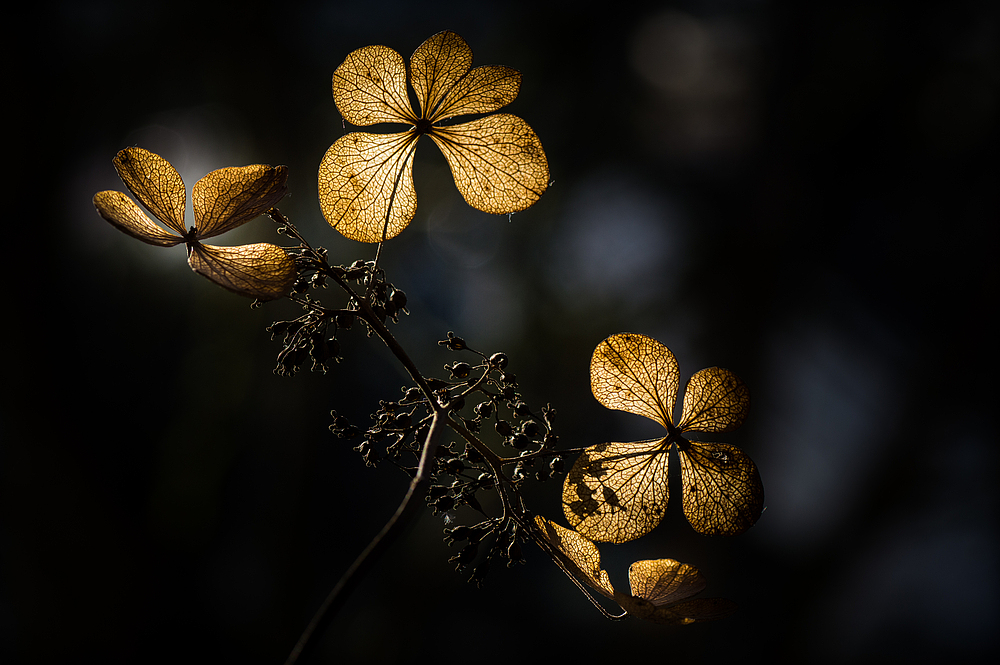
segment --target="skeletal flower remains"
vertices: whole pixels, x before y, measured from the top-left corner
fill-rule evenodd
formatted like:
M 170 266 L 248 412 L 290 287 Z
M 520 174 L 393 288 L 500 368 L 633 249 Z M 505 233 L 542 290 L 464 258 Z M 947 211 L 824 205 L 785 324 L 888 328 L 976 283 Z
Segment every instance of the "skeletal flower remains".
M 585 449 L 568 473 L 563 488 L 564 513 L 572 526 L 583 535 L 596 541 L 625 542 L 643 536 L 662 520 L 668 501 L 668 465 L 671 449 L 675 447 L 679 456 L 683 512 L 696 532 L 711 535 L 736 535 L 755 524 L 763 508 L 763 488 L 754 462 L 736 447 L 725 443 L 690 441 L 681 435 L 690 431 L 713 433 L 733 431 L 743 423 L 749 410 L 749 391 L 740 379 L 728 370 L 716 367 L 701 370 L 692 376 L 685 391 L 680 421 L 675 425 L 672 417 L 678 392 L 679 378 L 677 361 L 668 348 L 652 338 L 636 334 L 614 334 L 599 344 L 591 361 L 592 394 L 606 407 L 649 417 L 668 430 L 664 438 L 628 443 L 602 443 Z
M 267 242 L 233 247 L 224 247 L 202 244 L 200 240 L 222 234 L 247 222 L 273 207 L 286 193 L 287 168 L 283 166 L 255 165 L 219 169 L 206 175 L 195 184 L 192 193 L 195 224 L 189 231 L 184 228 L 186 189 L 181 177 L 171 164 L 158 155 L 138 147 L 121 150 L 113 161 L 119 175 L 131 192 L 169 231 L 154 223 L 132 199 L 122 192 L 109 190 L 96 193 L 93 202 L 100 215 L 121 231 L 151 245 L 167 247 L 185 243 L 188 249 L 188 263 L 193 270 L 223 287 L 239 294 L 263 300 L 271 300 L 288 294 L 296 277 L 295 261 L 282 249 Z
M 576 532 L 558 525 L 538 515 L 535 524 L 540 544 L 566 573 L 608 598 L 612 599 L 628 614 L 657 623 L 669 625 L 681 625 L 724 618 L 736 611 L 736 604 L 724 598 L 692 598 L 706 587 L 705 579 L 695 567 L 670 559 L 636 561 L 629 568 L 630 595 L 615 590 L 606 571 L 602 568 L 600 552 L 593 542 Z
M 440 123 L 457 116 L 492 113 L 513 101 L 519 92 L 520 73 L 504 66 L 482 66 L 472 69 L 472 50 L 458 34 L 445 31 L 428 38 L 411 56 L 408 75 L 418 103 L 414 112 L 407 93 L 407 65 L 397 52 L 385 46 L 371 45 L 350 53 L 333 75 L 333 98 L 344 119 L 355 126 L 369 126 L 380 123 L 400 123 L 412 125 L 406 132 L 384 134 L 352 132 L 337 140 L 326 153 L 319 168 L 319 196 L 323 214 L 331 225 L 346 237 L 363 242 L 379 242 L 396 236 L 411 222 L 416 209 L 416 195 L 411 170 L 418 139 L 424 134 L 430 136 L 446 158 L 460 193 L 472 207 L 491 214 L 505 214 L 524 210 L 538 200 L 547 187 L 549 176 L 547 160 L 537 135 L 521 118 L 507 114 L 493 114 L 450 126 Z

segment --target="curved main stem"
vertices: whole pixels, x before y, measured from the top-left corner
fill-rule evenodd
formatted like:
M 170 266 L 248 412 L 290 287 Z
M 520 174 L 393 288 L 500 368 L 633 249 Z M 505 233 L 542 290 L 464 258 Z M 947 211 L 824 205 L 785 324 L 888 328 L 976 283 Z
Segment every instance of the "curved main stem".
M 421 503 L 420 499 L 426 494 L 430 479 L 430 467 L 434 462 L 434 456 L 441 436 L 443 415 L 435 412 L 423 448 L 417 472 L 412 480 L 405 496 L 395 513 L 344 574 L 315 614 L 287 659 L 284 665 L 295 665 L 311 651 L 340 608 L 367 571 L 399 535 L 412 518 Z

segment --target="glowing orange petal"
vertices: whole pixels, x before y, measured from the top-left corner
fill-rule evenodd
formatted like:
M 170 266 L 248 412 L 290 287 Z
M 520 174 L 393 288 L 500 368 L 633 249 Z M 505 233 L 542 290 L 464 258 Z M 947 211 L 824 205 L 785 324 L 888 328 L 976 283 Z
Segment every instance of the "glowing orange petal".
M 296 278 L 296 268 L 294 260 L 281 248 L 267 243 L 262 243 L 231 247 L 222 247 L 197 243 L 191 247 L 188 259 L 190 268 L 219 285 L 238 294 L 263 300 L 270 300 L 288 295 Z
M 524 210 L 538 200 L 548 186 L 549 174 L 547 160 L 537 135 L 521 118 L 507 114 L 495 114 L 466 123 L 444 127 L 435 127 L 429 133 L 448 161 L 456 185 L 468 204 L 481 211 L 493 214 L 507 214 Z
M 394 50 L 385 46 L 373 45 L 353 51 L 335 71 L 332 80 L 333 98 L 338 109 L 347 122 L 360 126 L 367 126 L 383 122 L 400 123 L 415 123 L 417 119 L 410 108 L 406 85 L 406 65 L 402 57 Z
M 726 432 L 737 429 L 745 420 L 748 414 L 750 402 L 749 389 L 732 371 L 716 367 L 701 370 L 691 377 L 685 392 L 681 419 L 678 427 L 681 431 Z
M 411 83 L 418 100 L 421 117 L 439 119 L 445 116 L 440 116 L 435 109 L 448 92 L 464 76 L 469 72 L 473 59 L 472 50 L 464 40 L 454 32 L 446 31 L 436 34 L 424 41 L 415 51 L 410 59 Z
M 682 489 L 682 503 L 685 516 L 696 531 L 708 535 L 736 535 L 750 528 L 759 518 L 763 508 L 764 495 L 763 488 L 757 469 L 753 461 L 738 448 L 724 443 L 691 441 L 686 449 L 679 449 Z
M 677 362 L 674 356 L 666 346 L 647 336 L 631 333 L 623 333 L 610 336 L 598 345 L 591 360 L 591 383 L 594 396 L 606 407 L 648 417 L 664 425 L 670 423 L 678 389 L 679 377 Z
M 412 178 L 413 157 L 418 135 L 412 132 L 392 134 L 370 134 L 357 132 L 346 135 L 334 143 L 324 156 L 319 169 L 319 196 L 322 212 L 331 226 L 348 238 L 364 242 L 378 242 L 394 237 L 408 225 L 416 211 L 416 195 Z
M 154 223 L 134 201 L 122 192 L 109 190 L 97 193 L 93 198 L 93 202 L 100 215 L 121 231 L 137 239 L 152 245 L 161 246 L 171 246 L 181 243 L 183 239 L 166 231 Z
M 535 521 L 543 539 L 560 555 L 560 560 L 575 577 L 608 598 L 613 598 L 615 593 L 608 574 L 601 566 L 600 552 L 594 543 L 574 531 L 565 528 L 541 516 L 536 516 Z
M 212 237 L 239 226 L 263 213 L 278 203 L 287 191 L 286 183 L 288 171 L 286 166 L 273 167 L 259 164 L 240 167 L 229 167 L 210 172 L 194 185 L 192 195 L 195 223 L 198 238 Z
M 171 164 L 158 155 L 138 147 L 131 147 L 120 151 L 113 161 L 120 178 L 140 203 L 144 206 L 159 220 L 180 235 L 185 234 L 184 219 L 186 200 L 185 186 L 180 176 Z
M 429 121 L 435 122 L 459 115 L 491 113 L 514 101 L 518 95 L 521 76 L 518 71 L 502 66 L 482 66 L 472 70 L 449 90 L 440 104 L 434 111 Z
M 563 502 L 564 514 L 572 527 L 591 540 L 621 543 L 636 539 L 652 530 L 663 518 L 668 500 L 668 470 L 669 454 L 665 439 L 626 443 L 605 443 L 589 447 L 579 456 L 566 477 L 563 488 Z

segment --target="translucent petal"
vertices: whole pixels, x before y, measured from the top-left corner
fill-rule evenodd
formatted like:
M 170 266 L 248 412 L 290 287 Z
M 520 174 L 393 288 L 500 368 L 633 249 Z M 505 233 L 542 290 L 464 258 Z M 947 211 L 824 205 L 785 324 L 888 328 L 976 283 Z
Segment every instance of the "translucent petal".
M 180 235 L 185 234 L 184 215 L 186 200 L 185 186 L 180 176 L 171 164 L 158 155 L 138 147 L 130 147 L 119 152 L 113 161 L 120 178 L 140 203 L 158 219 Z
M 657 606 L 671 604 L 694 596 L 706 587 L 706 581 L 696 568 L 688 564 L 684 564 L 672 559 L 637 561 L 630 566 L 629 577 L 632 595 L 642 598 Z
M 287 166 L 274 167 L 259 164 L 241 167 L 229 167 L 210 172 L 194 185 L 192 195 L 195 224 L 198 238 L 212 237 L 239 226 L 263 213 L 278 203 L 286 192 Z
M 599 444 L 585 449 L 577 459 L 564 481 L 563 494 L 564 513 L 571 526 L 591 540 L 621 543 L 635 539 L 647 533 L 661 522 L 668 502 L 668 476 L 669 448 L 664 438 L 640 442 Z
M 681 472 L 683 512 L 695 531 L 708 535 L 736 535 L 746 530 L 756 522 L 762 512 L 764 496 L 762 485 L 755 463 L 739 449 L 726 443 L 702 442 L 691 441 L 686 448 L 679 450 Z
M 154 223 L 134 201 L 122 192 L 109 190 L 97 193 L 93 198 L 93 202 L 100 215 L 121 231 L 148 244 L 159 246 L 171 246 L 181 243 L 183 239 L 166 231 Z
M 462 124 L 444 127 L 434 127 L 429 133 L 447 159 L 457 186 L 467 203 L 478 210 L 493 214 L 506 214 L 523 210 L 537 201 L 547 187 L 549 179 L 547 159 L 538 138 L 530 127 L 520 118 L 506 114 L 496 114 Z
M 577 533 L 552 522 L 541 516 L 536 516 L 535 521 L 543 539 L 557 552 L 562 555 L 560 559 L 574 576 L 608 598 L 613 598 L 615 593 L 607 573 L 601 566 L 600 552 L 594 543 Z
M 750 403 L 749 389 L 732 371 L 717 367 L 702 369 L 690 378 L 684 395 L 682 415 L 678 427 L 681 431 L 726 432 L 737 429 L 745 420 L 748 414 Z
M 460 36 L 451 31 L 445 31 L 436 34 L 426 40 L 415 50 L 410 60 L 411 84 L 416 94 L 422 118 L 441 118 L 434 110 L 444 97 L 471 68 L 473 57 L 472 50 Z
M 492 113 L 515 100 L 519 92 L 521 76 L 518 71 L 502 66 L 484 66 L 473 69 L 450 90 L 430 118 L 431 122 L 435 122 L 456 116 L 469 114 Z
M 393 134 L 350 133 L 335 142 L 326 153 L 319 168 L 319 196 L 322 212 L 331 226 L 348 238 L 364 242 L 379 242 L 394 237 L 404 229 L 412 219 L 416 209 L 416 195 L 412 178 L 413 155 L 419 135 L 413 132 Z
M 667 347 L 652 338 L 632 333 L 623 333 L 610 336 L 598 345 L 591 360 L 591 383 L 594 396 L 606 407 L 645 416 L 665 425 L 672 422 L 671 417 L 678 389 L 679 377 L 676 359 Z
M 296 268 L 294 260 L 281 248 L 267 243 L 262 243 L 231 247 L 223 247 L 194 243 L 187 259 L 193 270 L 223 287 L 241 295 L 269 301 L 287 295 L 290 291 L 296 278 Z
M 417 119 L 412 112 L 407 94 L 405 61 L 396 51 L 385 46 L 373 45 L 353 51 L 335 71 L 332 78 L 333 98 L 338 109 L 347 122 L 360 126 L 367 126 L 383 122 L 402 123 L 414 123 Z

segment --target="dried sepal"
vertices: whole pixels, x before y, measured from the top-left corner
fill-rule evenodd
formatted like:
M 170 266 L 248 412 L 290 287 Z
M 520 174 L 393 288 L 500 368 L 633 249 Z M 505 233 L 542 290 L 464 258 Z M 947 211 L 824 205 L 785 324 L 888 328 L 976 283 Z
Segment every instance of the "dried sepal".
M 329 223 L 346 238 L 371 243 L 380 242 L 394 237 L 404 229 L 413 218 L 416 208 L 416 193 L 413 186 L 412 167 L 417 135 L 410 132 L 391 134 L 371 134 L 354 132 L 337 140 L 326 153 L 319 167 L 319 196 L 322 212 Z
M 737 447 L 724 443 L 691 441 L 688 449 L 679 453 L 682 490 L 682 503 L 685 516 L 695 530 L 706 535 L 736 535 L 750 528 L 759 518 L 763 508 L 764 492 L 757 468 L 751 459 Z
M 615 593 L 608 574 L 601 566 L 600 552 L 594 543 L 572 530 L 561 526 L 541 516 L 536 516 L 535 521 L 541 536 L 560 557 L 561 561 L 577 579 L 585 583 L 599 593 L 609 598 L 613 598 Z
M 192 191 L 192 198 L 197 238 L 202 239 L 215 236 L 242 225 L 265 212 L 279 202 L 288 190 L 286 185 L 288 170 L 286 166 L 273 167 L 262 164 L 240 167 L 229 167 L 210 172 L 195 184 Z
M 270 300 L 285 296 L 290 292 L 297 274 L 295 262 L 282 248 L 266 243 L 261 243 L 231 247 L 222 247 L 198 243 L 191 246 L 188 261 L 193 270 L 221 286 L 238 294 L 262 300 Z
M 449 91 L 469 72 L 473 61 L 473 52 L 463 38 L 453 32 L 443 31 L 432 36 L 423 42 L 413 53 L 410 60 L 411 84 L 415 91 L 421 116 L 432 122 L 441 119 L 435 112 L 438 105 Z
M 128 235 L 151 245 L 167 247 L 175 245 L 185 241 L 180 237 L 166 231 L 152 221 L 146 213 L 130 198 L 124 192 L 109 190 L 97 193 L 93 199 L 93 203 L 100 215 L 118 229 Z
M 563 497 L 564 513 L 571 526 L 585 536 L 596 541 L 622 543 L 638 538 L 656 527 L 664 516 L 668 499 L 669 449 L 664 438 L 646 441 L 623 443 L 605 443 L 587 448 L 577 459 L 564 480 Z
M 727 369 L 712 367 L 696 372 L 689 381 L 685 391 L 681 418 L 678 427 L 681 431 L 720 432 L 728 432 L 737 429 L 745 420 L 749 412 L 750 400 L 749 390 L 739 377 Z
M 184 221 L 186 201 L 186 189 L 180 175 L 169 162 L 158 155 L 142 148 L 130 147 L 120 151 L 113 161 L 120 178 L 137 200 L 159 220 L 179 235 L 184 235 L 186 231 Z
M 526 209 L 538 200 L 547 188 L 549 175 L 547 160 L 537 135 L 521 118 L 507 114 L 495 114 L 466 123 L 435 129 L 429 134 L 446 158 L 458 189 L 468 204 L 478 210 L 493 214 L 508 214 Z
M 384 122 L 397 123 L 408 123 L 417 120 L 410 109 L 406 85 L 406 65 L 402 57 L 392 49 L 378 44 L 354 50 L 334 72 L 332 82 L 333 98 L 338 109 L 346 121 L 358 126 L 367 126 Z
M 625 333 L 610 336 L 598 345 L 592 357 L 590 368 L 592 392 L 597 400 L 607 408 L 624 411 L 652 419 L 665 427 L 671 420 L 679 384 L 679 373 L 677 361 L 671 351 L 657 340 L 640 334 Z

